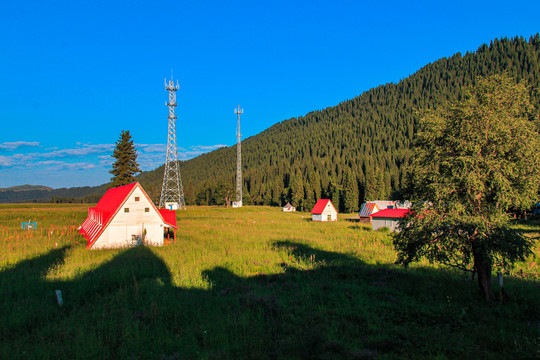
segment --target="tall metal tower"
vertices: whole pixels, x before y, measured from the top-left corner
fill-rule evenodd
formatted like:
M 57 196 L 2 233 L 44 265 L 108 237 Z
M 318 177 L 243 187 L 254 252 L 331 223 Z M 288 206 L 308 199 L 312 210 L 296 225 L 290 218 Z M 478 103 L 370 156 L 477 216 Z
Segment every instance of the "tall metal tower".
M 175 115 L 176 99 L 176 91 L 179 89 L 178 80 L 175 86 L 172 76 L 168 83 L 165 78 L 165 88 L 169 93 L 169 102 L 165 104 L 169 107 L 168 124 L 168 133 L 166 158 L 162 189 L 159 206 L 161 208 L 165 207 L 167 203 L 172 203 L 173 208 L 177 207 L 181 209 L 185 209 L 185 202 L 179 167 L 176 134 L 176 122 L 177 116 Z
M 241 166 L 242 168 L 241 153 L 241 144 L 240 121 L 240 116 L 243 112 L 243 109 L 240 109 L 240 107 L 238 104 L 238 108 L 234 110 L 234 113 L 237 114 L 237 122 L 238 120 L 237 129 L 237 160 L 236 183 L 236 204 L 232 204 L 237 206 L 234 207 L 242 207 L 242 173 Z

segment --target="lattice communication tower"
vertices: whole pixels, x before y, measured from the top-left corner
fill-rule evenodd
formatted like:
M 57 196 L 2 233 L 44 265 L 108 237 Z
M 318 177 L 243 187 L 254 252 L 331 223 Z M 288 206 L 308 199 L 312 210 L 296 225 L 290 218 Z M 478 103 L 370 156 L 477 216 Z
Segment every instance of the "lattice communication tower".
M 236 206 L 241 208 L 242 204 L 242 173 L 241 166 L 242 168 L 241 153 L 241 144 L 240 121 L 240 116 L 243 112 L 243 109 L 240 109 L 240 105 L 237 106 L 239 107 L 233 111 L 237 114 L 237 159 L 236 182 Z
M 172 76 L 168 83 L 165 78 L 165 88 L 169 93 L 169 102 L 165 104 L 167 105 L 169 110 L 168 121 L 168 133 L 166 159 L 164 173 L 162 189 L 159 206 L 161 208 L 165 207 L 167 202 L 168 204 L 176 204 L 177 207 L 181 209 L 185 209 L 185 203 L 183 190 L 180 173 L 180 169 L 178 161 L 177 141 L 176 132 L 176 122 L 177 116 L 175 115 L 176 99 L 176 92 L 179 88 L 178 81 L 175 86 Z

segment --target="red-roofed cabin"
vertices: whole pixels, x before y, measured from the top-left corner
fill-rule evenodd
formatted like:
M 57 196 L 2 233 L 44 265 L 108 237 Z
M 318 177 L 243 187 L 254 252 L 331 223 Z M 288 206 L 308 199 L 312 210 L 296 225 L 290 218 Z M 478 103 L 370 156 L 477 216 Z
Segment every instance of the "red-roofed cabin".
M 338 213 L 331 201 L 332 200 L 326 199 L 319 199 L 311 212 L 312 216 L 312 221 L 337 221 L 337 215 Z
M 399 231 L 399 226 L 398 221 L 402 218 L 411 210 L 408 209 L 385 209 L 370 215 L 373 230 L 378 230 L 379 228 L 386 227 L 391 231 Z
M 87 239 L 87 248 L 92 249 L 118 248 L 135 246 L 141 244 L 156 246 L 163 246 L 165 228 L 177 229 L 175 211 L 164 209 L 157 209 L 139 183 L 138 182 L 114 188 L 107 191 L 94 208 L 89 208 L 88 217 L 79 228 L 79 232 Z

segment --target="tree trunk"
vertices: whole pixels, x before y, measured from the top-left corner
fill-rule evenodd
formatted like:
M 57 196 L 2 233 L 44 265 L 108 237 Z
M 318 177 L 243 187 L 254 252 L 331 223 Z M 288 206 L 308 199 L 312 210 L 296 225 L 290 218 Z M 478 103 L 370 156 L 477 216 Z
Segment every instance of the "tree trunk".
M 478 277 L 478 284 L 483 295 L 486 301 L 494 301 L 495 297 L 492 290 L 491 273 L 491 260 L 485 254 L 479 246 L 473 246 L 473 250 L 474 264 Z

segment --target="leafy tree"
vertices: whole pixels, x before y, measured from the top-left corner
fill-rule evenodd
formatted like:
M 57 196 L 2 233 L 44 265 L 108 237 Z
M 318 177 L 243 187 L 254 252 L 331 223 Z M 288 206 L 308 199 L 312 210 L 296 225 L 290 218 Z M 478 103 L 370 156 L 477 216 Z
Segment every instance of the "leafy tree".
M 135 175 L 141 171 L 137 162 L 137 156 L 133 141 L 129 132 L 122 130 L 120 137 L 116 144 L 112 157 L 117 160 L 113 163 L 113 168 L 110 172 L 112 175 L 110 187 L 116 187 L 129 184 L 137 181 Z
M 224 205 L 228 208 L 230 206 L 232 199 L 235 194 L 235 193 L 231 187 L 224 184 L 218 184 L 215 189 L 213 193 L 213 199 L 211 199 L 211 204 L 216 205 Z
M 538 170 L 540 166 L 540 134 L 534 118 L 527 88 L 521 83 L 516 84 L 507 75 L 495 75 L 484 79 L 478 79 L 477 84 L 467 90 L 462 101 L 428 112 L 423 121 L 423 131 L 419 135 L 413 151 L 412 178 L 410 195 L 415 202 L 412 211 L 401 224 L 401 232 L 394 237 L 394 246 L 398 252 L 397 261 L 405 266 L 424 257 L 431 262 L 437 262 L 464 270 L 477 272 L 479 286 L 485 299 L 489 301 L 494 299 L 491 284 L 492 268 L 510 269 L 516 260 L 522 260 L 530 253 L 533 242 L 517 230 L 509 227 L 508 208 L 528 208 L 533 201 L 540 186 Z

